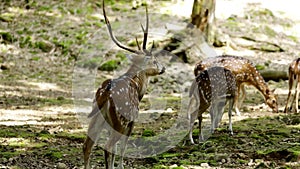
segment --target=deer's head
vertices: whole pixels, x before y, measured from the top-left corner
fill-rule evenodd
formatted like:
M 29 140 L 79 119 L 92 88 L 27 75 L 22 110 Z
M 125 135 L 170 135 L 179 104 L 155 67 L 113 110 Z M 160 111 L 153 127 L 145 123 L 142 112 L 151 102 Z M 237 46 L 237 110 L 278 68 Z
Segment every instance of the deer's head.
M 164 73 L 165 69 L 165 67 L 159 63 L 156 56 L 152 54 L 153 47 L 154 45 L 154 41 L 150 50 L 147 50 L 146 44 L 147 46 L 148 31 L 149 23 L 148 10 L 146 5 L 146 27 L 144 27 L 141 23 L 141 27 L 143 31 L 144 36 L 143 39 L 142 48 L 138 42 L 137 38 L 136 37 L 136 41 L 138 49 L 133 49 L 124 45 L 120 42 L 117 39 L 114 35 L 112 31 L 111 25 L 106 15 L 104 0 L 103 1 L 103 13 L 108 31 L 111 38 L 114 43 L 120 48 L 130 52 L 132 54 L 127 56 L 130 61 L 131 59 L 132 65 L 126 74 L 131 75 L 137 74 L 139 72 L 143 70 L 147 69 L 148 71 L 149 76 L 153 76 Z
M 274 112 L 276 112 L 277 114 L 278 110 L 277 95 L 274 94 L 274 92 L 276 90 L 273 90 L 267 89 L 266 92 L 267 96 L 266 98 L 266 102 L 268 105 L 273 111 Z

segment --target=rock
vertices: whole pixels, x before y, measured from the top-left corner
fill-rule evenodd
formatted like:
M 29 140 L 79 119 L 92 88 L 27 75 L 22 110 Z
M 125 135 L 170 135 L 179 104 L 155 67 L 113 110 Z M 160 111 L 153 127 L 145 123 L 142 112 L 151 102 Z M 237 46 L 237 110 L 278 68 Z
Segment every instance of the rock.
M 265 160 L 262 159 L 255 159 L 255 163 L 261 163 Z
M 248 162 L 248 166 L 251 166 L 255 164 L 254 162 L 253 164 L 253 159 L 250 159 L 249 164 Z
M 61 162 L 60 161 L 57 165 L 57 169 L 67 169 L 68 168 L 67 165 Z
M 226 159 L 227 163 L 231 163 L 231 159 L 229 158 Z
M 174 168 L 178 168 L 178 165 L 176 164 L 170 166 L 171 169 Z
M 200 166 L 203 167 L 209 167 L 209 164 L 207 163 L 201 163 Z
M 12 162 L 14 161 L 14 158 L 8 158 L 10 159 L 7 161 Z

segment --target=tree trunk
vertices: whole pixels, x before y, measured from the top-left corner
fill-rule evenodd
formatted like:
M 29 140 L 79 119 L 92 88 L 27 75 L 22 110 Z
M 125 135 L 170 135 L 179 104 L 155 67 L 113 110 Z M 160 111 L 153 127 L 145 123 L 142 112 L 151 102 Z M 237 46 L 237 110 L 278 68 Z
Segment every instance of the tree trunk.
M 210 44 L 212 44 L 214 40 L 214 35 L 212 29 L 212 25 L 214 24 L 215 16 L 215 8 L 216 0 L 194 0 L 193 9 L 191 19 L 192 20 L 191 23 L 201 30 L 199 31 L 203 32 L 203 35 L 206 41 Z

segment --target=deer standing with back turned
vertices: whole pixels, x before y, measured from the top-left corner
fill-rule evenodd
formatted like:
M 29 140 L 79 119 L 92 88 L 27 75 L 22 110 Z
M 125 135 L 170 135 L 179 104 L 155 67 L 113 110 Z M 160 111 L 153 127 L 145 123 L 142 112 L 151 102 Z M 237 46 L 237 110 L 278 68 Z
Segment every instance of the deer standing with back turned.
M 221 55 L 223 56 L 212 57 L 197 63 L 194 69 L 194 73 L 196 77 L 201 71 L 202 71 L 210 67 L 215 66 L 221 66 L 226 68 L 230 70 L 234 75 L 236 79 L 237 91 L 236 96 L 234 100 L 234 105 L 236 114 L 240 116 L 240 112 L 239 109 L 246 96 L 245 85 L 251 85 L 258 89 L 264 97 L 266 104 L 271 108 L 273 112 L 278 112 L 278 107 L 277 98 L 274 93 L 274 90 L 270 90 L 268 86 L 261 75 L 257 70 L 251 61 L 245 58 L 236 56 L 226 55 Z M 238 99 L 241 94 L 241 98 L 239 101 Z
M 157 60 L 155 56 L 151 52 L 146 49 L 148 30 L 148 24 L 149 22 L 147 6 L 146 7 L 146 27 L 142 27 L 144 34 L 144 36 L 142 48 L 138 45 L 139 50 L 132 49 L 120 43 L 113 34 L 111 26 L 105 11 L 104 0 L 103 1 L 103 12 L 107 28 L 112 41 L 119 47 L 132 53 L 132 60 L 133 64 L 125 74 L 116 79 L 109 79 L 103 82 L 100 88 L 97 90 L 92 111 L 89 115 L 91 119 L 87 133 L 87 137 L 83 145 L 84 163 L 84 168 L 86 169 L 90 168 L 90 156 L 92 148 L 99 138 L 100 131 L 105 127 L 109 131 L 110 135 L 104 148 L 105 164 L 106 169 L 114 169 L 114 163 L 116 143 L 121 139 L 120 151 L 119 168 L 123 168 L 123 156 L 124 156 L 128 139 L 132 131 L 139 112 L 139 103 L 147 89 L 148 79 L 151 76 L 155 76 L 164 73 L 165 69 Z
M 194 144 L 194 141 L 192 137 L 193 126 L 196 119 L 198 116 L 199 130 L 199 142 L 204 140 L 201 130 L 202 126 L 202 115 L 210 106 L 211 129 L 211 133 L 213 133 L 215 128 L 218 127 L 218 123 L 221 121 L 226 103 L 229 102 L 228 114 L 229 118 L 229 131 L 231 135 L 233 135 L 231 118 L 232 114 L 232 110 L 234 102 L 234 98 L 236 93 L 236 81 L 234 76 L 231 71 L 223 67 L 210 67 L 203 71 L 198 74 L 195 80 L 192 84 L 190 91 L 190 100 L 188 113 L 188 117 L 190 124 L 190 128 L 189 137 L 192 144 Z M 196 103 L 196 107 L 192 107 Z
M 289 79 L 289 91 L 286 104 L 284 111 L 284 113 L 288 113 L 292 108 L 295 101 L 295 109 L 296 113 L 299 113 L 298 102 L 300 86 L 300 77 L 299 79 L 300 73 L 300 58 L 296 58 L 298 59 L 293 60 L 289 67 L 288 75 Z M 291 93 L 294 91 L 294 94 Z M 293 96 L 293 97 L 290 96 L 294 95 Z

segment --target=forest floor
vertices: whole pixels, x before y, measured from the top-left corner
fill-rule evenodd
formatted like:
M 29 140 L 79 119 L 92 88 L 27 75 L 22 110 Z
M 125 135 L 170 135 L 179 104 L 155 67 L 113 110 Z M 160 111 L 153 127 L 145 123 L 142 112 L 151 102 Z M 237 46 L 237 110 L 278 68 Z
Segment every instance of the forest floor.
M 81 1 L 29 1 L 0 1 L 0 168 L 83 168 L 82 145 L 84 141 L 88 122 L 87 115 L 91 108 L 91 103 L 96 88 L 104 79 L 114 77 L 129 66 L 123 51 L 113 48 L 107 36 L 102 14 L 101 4 L 91 0 Z M 233 137 L 227 133 L 228 119 L 225 115 L 219 128 L 203 143 L 191 146 L 185 130 L 179 139 L 175 133 L 164 136 L 164 132 L 169 130 L 180 121 L 181 114 L 186 112 L 186 101 L 187 89 L 193 78 L 193 62 L 201 57 L 193 57 L 190 63 L 183 63 L 178 59 L 172 63 L 164 60 L 164 64 L 168 66 L 165 74 L 150 80 L 149 90 L 141 104 L 140 123 L 136 123 L 130 142 L 128 154 L 137 152 L 133 144 L 142 137 L 147 143 L 142 147 L 150 156 L 143 158 L 125 158 L 125 168 L 245 168 L 300 168 L 300 114 L 282 114 L 288 91 L 288 80 L 268 81 L 269 86 L 278 96 L 279 113 L 272 113 L 270 108 L 264 103 L 264 99 L 254 87 L 247 87 L 247 96 L 241 108 L 242 116 L 233 116 Z M 300 16 L 293 2 L 289 0 L 267 1 L 252 1 L 222 0 L 217 2 L 216 15 L 217 32 L 227 45 L 211 49 L 218 54 L 231 54 L 248 57 L 261 69 L 288 69 L 288 64 L 294 59 L 300 56 L 299 32 Z M 165 28 L 171 25 L 178 25 L 179 29 L 186 24 L 190 15 L 185 9 L 191 9 L 191 4 L 171 1 L 154 1 L 149 4 L 150 18 L 150 31 L 159 45 L 164 44 L 165 36 L 170 36 Z M 139 5 L 133 11 L 132 4 L 127 1 L 109 1 L 107 5 L 107 12 L 117 36 L 122 41 L 134 46 L 134 36 L 142 36 L 133 30 L 141 30 L 140 24 L 144 19 L 144 7 Z M 91 164 L 95 168 L 104 168 L 104 155 L 100 145 L 93 149 Z M 197 142 L 199 130 L 194 128 L 193 136 Z M 159 153 L 152 152 L 167 147 L 166 151 Z M 171 26 L 173 32 L 178 27 Z M 280 52 L 278 46 L 285 50 Z M 106 71 L 111 68 L 115 71 Z M 136 23 L 135 25 L 123 23 Z M 161 142 L 157 142 L 158 137 Z

